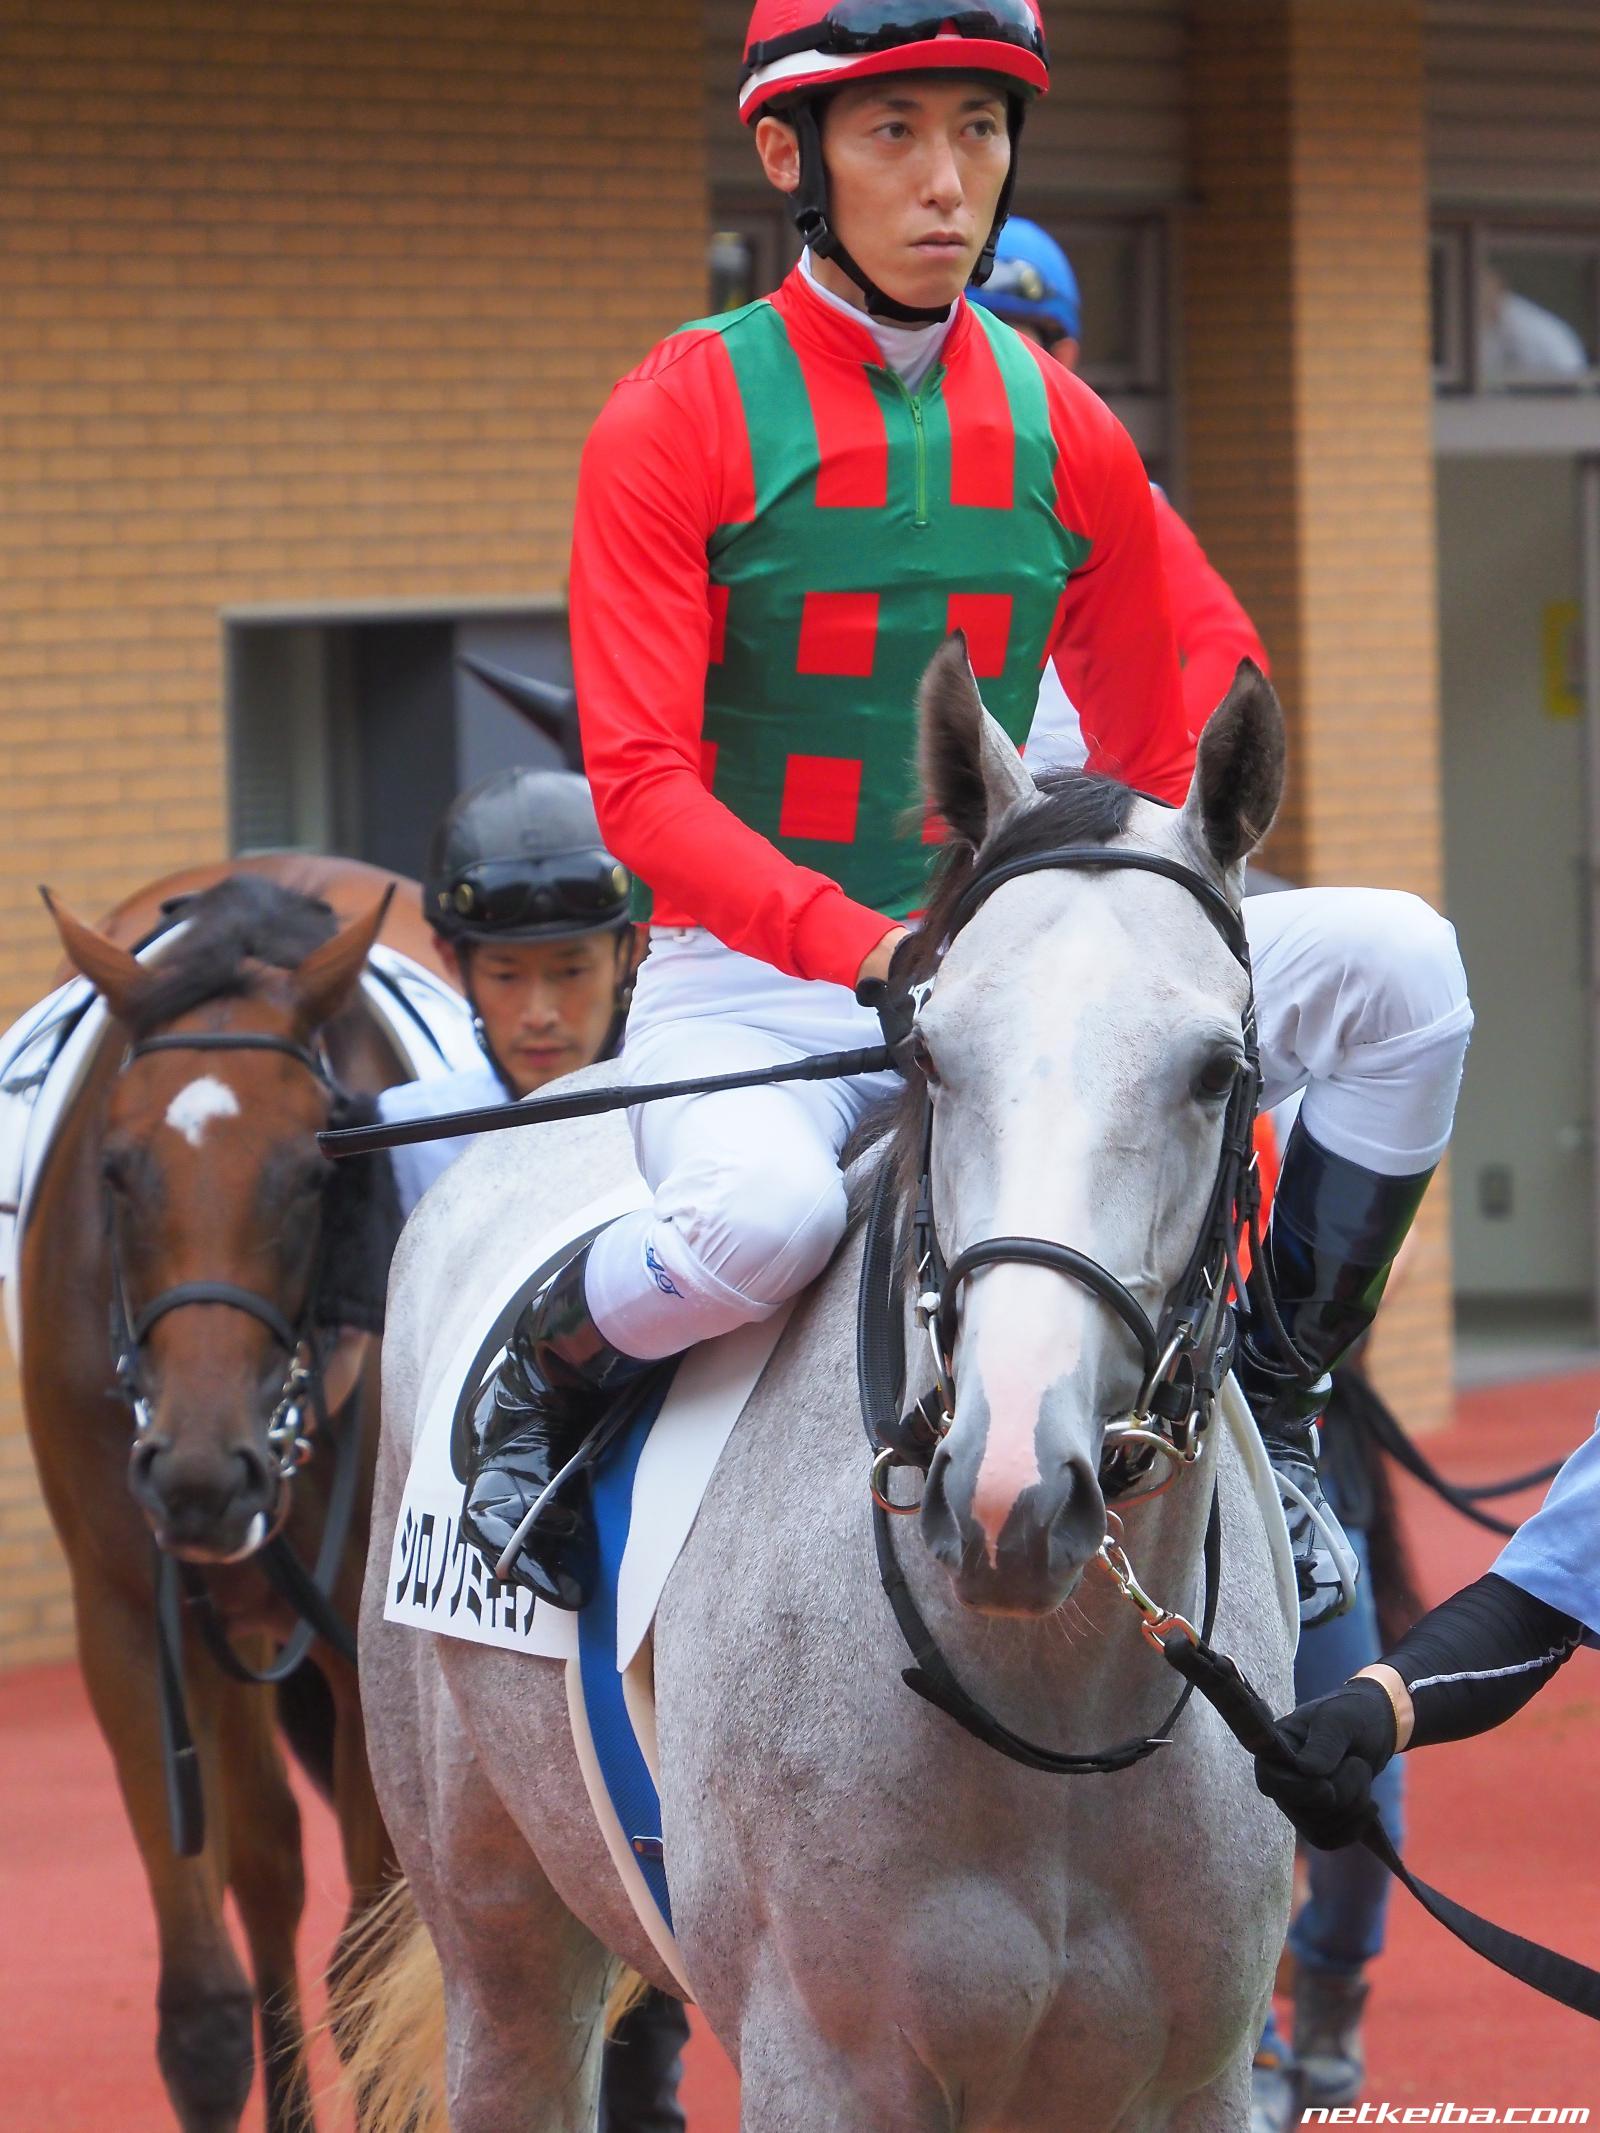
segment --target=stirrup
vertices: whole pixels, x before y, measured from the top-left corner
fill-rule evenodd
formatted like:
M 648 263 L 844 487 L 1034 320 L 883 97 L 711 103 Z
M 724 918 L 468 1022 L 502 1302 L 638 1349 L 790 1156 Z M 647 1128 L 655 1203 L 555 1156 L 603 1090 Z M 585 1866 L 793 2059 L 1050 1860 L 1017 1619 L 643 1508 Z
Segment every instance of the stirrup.
M 627 1403 L 618 1398 L 591 1428 L 574 1452 L 541 1491 L 520 1521 L 494 1566 L 494 1575 L 503 1582 L 511 1582 L 511 1570 L 540 1519 L 564 1486 L 594 1463 L 632 1415 Z
M 1340 1604 L 1319 1618 L 1313 1627 L 1348 1613 L 1355 1604 L 1359 1574 L 1359 1565 L 1344 1530 L 1330 1510 L 1316 1502 L 1274 1465 L 1272 1469 L 1275 1487 L 1308 1517 L 1339 1577 Z

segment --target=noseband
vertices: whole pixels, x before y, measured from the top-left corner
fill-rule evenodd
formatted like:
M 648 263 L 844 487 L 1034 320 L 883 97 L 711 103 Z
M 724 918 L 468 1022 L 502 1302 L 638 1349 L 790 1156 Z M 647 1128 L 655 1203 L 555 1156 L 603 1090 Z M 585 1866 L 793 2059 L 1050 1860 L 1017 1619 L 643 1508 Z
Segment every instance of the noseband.
M 940 1249 L 932 1202 L 933 1098 L 924 1085 L 921 1166 L 911 1233 L 918 1288 L 914 1315 L 931 1343 L 935 1382 L 931 1391 L 886 1432 L 874 1466 L 874 1493 L 884 1510 L 915 1509 L 890 1503 L 883 1485 L 893 1464 L 926 1465 L 955 1417 L 954 1357 L 962 1286 L 982 1267 L 1022 1263 L 1056 1271 L 1084 1287 L 1116 1315 L 1137 1345 L 1143 1367 L 1141 1385 L 1128 1420 L 1108 1427 L 1110 1447 L 1101 1477 L 1108 1496 L 1126 1494 L 1160 1454 L 1177 1466 L 1194 1462 L 1232 1358 L 1233 1323 L 1228 1294 L 1244 1295 L 1238 1245 L 1251 1217 L 1256 1189 L 1251 1135 L 1261 1081 L 1252 986 L 1241 1030 L 1245 1063 L 1227 1100 L 1219 1164 L 1196 1245 L 1157 1325 L 1125 1283 L 1095 1259 L 1065 1242 L 1006 1235 L 972 1243 L 947 1265 Z M 957 902 L 949 931 L 952 940 L 996 889 L 1013 878 L 1048 870 L 1118 869 L 1151 873 L 1174 881 L 1198 900 L 1249 977 L 1250 961 L 1244 924 L 1228 900 L 1198 872 L 1161 855 L 1094 844 L 1063 846 L 979 873 Z
M 265 1434 L 281 1480 L 289 1480 L 312 1457 L 314 1431 L 327 1422 L 321 1364 L 313 1322 L 318 1284 L 314 1269 L 299 1322 L 293 1326 L 271 1299 L 236 1284 L 217 1281 L 186 1281 L 161 1292 L 134 1315 L 129 1312 L 114 1219 L 108 1218 L 112 1279 L 112 1341 L 118 1390 L 133 1412 L 136 1439 L 146 1439 L 154 1423 L 141 1380 L 142 1348 L 154 1326 L 174 1310 L 194 1305 L 221 1305 L 246 1314 L 265 1327 L 289 1361 Z M 162 1033 L 137 1041 L 126 1050 L 118 1074 L 144 1055 L 168 1051 L 256 1051 L 277 1053 L 297 1061 L 331 1091 L 334 1085 L 326 1062 L 307 1047 L 269 1032 Z

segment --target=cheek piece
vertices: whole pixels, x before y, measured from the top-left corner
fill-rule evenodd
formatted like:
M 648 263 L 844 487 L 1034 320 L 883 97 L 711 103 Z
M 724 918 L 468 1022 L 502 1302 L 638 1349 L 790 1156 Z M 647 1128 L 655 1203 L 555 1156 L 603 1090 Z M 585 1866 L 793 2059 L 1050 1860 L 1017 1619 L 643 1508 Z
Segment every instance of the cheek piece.
M 789 202 L 791 216 L 802 239 L 816 255 L 832 260 L 864 292 L 869 314 L 903 324 L 920 325 L 940 322 L 949 315 L 949 307 L 907 306 L 878 287 L 848 252 L 832 227 L 829 214 L 828 185 L 818 117 L 823 100 L 812 97 L 801 102 L 785 114 L 797 133 L 800 156 L 800 181 Z M 1007 96 L 1007 124 L 1012 153 L 990 233 L 969 278 L 972 285 L 981 286 L 991 275 L 999 235 L 1008 217 L 1016 179 L 1025 102 L 1020 96 Z

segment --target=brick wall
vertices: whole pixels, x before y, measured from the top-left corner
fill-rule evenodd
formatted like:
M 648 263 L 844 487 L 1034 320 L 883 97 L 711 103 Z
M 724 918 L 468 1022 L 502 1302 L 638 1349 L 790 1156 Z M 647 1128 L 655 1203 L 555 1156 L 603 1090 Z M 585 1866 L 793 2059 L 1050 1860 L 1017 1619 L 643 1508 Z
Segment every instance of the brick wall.
M 592 0 L 582 9 L 524 0 L 14 0 L 0 14 L 0 1029 L 49 984 L 56 953 L 33 887 L 43 879 L 91 915 L 147 879 L 225 848 L 220 610 L 238 603 L 545 597 L 561 592 L 577 449 L 606 388 L 665 328 L 702 309 L 705 207 L 699 0 Z M 37 1497 L 10 1372 L 0 1377 L 0 1665 L 61 1654 L 71 1641 L 64 1576 Z
M 1442 892 L 1431 379 L 1429 369 L 1421 0 L 1198 0 L 1191 13 L 1194 212 L 1184 232 L 1183 306 L 1189 495 L 1201 537 L 1262 627 L 1291 723 L 1292 788 L 1271 855 L 1286 873 L 1308 882 L 1363 882 L 1413 890 L 1437 902 Z M 1378 1372 L 1405 1421 L 1422 1430 L 1444 1419 L 1451 1387 L 1448 1201 L 1442 1178 L 1425 1204 L 1412 1261 L 1375 1342 Z

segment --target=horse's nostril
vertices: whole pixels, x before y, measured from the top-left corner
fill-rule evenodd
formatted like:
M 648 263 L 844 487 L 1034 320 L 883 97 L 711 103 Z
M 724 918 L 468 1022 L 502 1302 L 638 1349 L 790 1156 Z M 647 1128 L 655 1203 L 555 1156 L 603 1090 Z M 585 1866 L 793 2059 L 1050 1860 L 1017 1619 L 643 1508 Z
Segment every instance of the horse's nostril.
M 153 1431 L 145 1431 L 134 1442 L 130 1450 L 130 1465 L 136 1473 L 146 1473 L 157 1457 L 171 1448 L 170 1440 Z
M 242 1493 L 247 1497 L 268 1495 L 273 1488 L 275 1477 L 273 1468 L 265 1455 L 254 1444 L 238 1447 L 237 1456 L 244 1469 L 245 1477 Z

